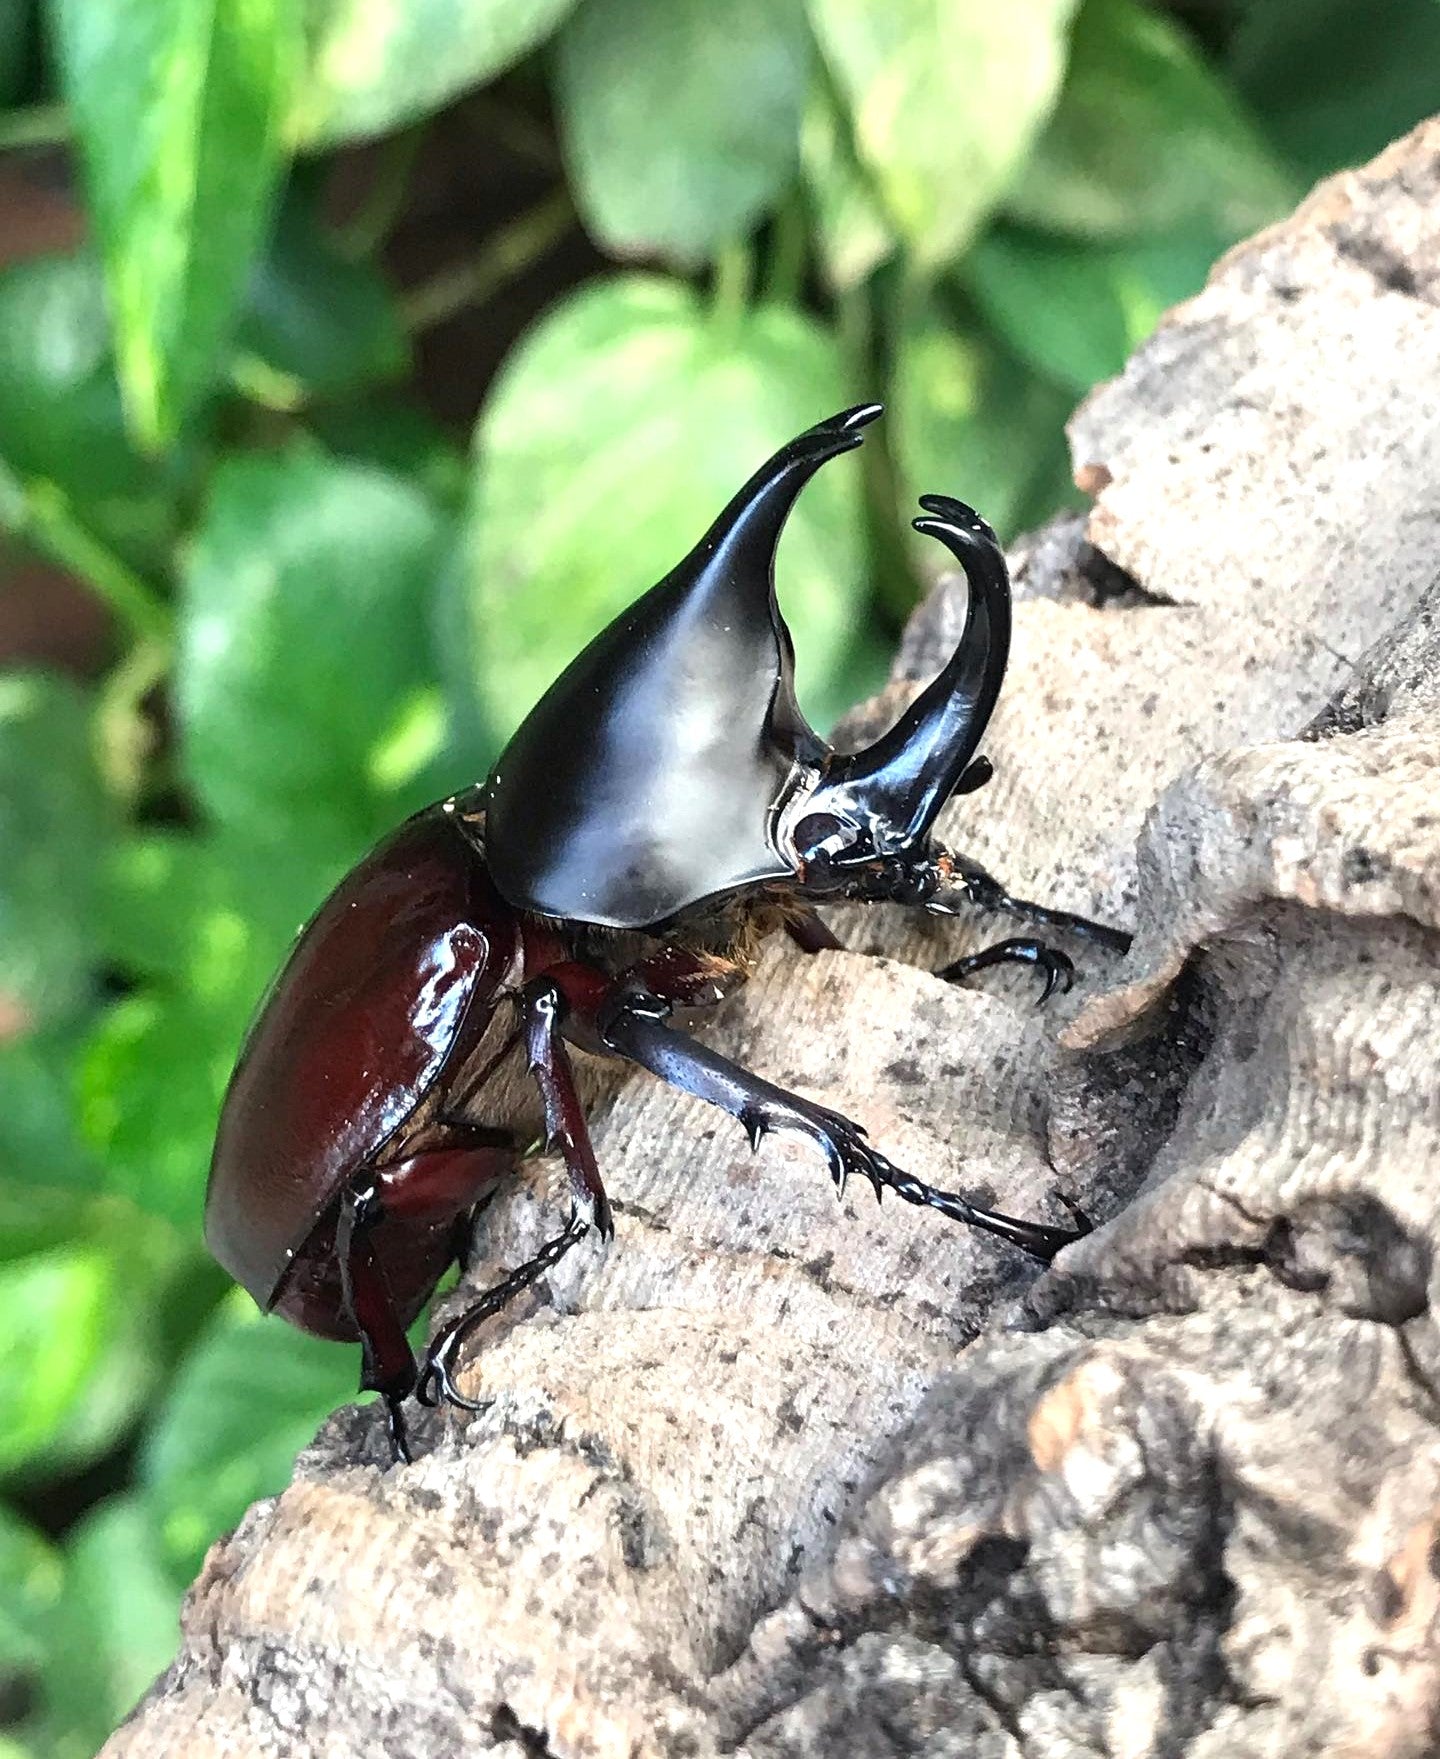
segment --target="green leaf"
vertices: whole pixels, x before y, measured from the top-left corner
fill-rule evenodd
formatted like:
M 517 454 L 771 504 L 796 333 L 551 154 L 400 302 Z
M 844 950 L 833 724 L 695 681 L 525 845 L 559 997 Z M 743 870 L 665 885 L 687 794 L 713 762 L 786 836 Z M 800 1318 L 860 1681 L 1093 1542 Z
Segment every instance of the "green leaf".
M 320 865 L 289 837 L 263 846 L 263 862 L 253 841 L 147 827 L 118 843 L 101 867 L 98 925 L 107 961 L 132 979 L 167 982 L 200 1002 L 218 1002 L 239 989 L 252 994 L 339 873 L 333 860 Z
M 129 560 L 143 567 L 159 563 L 173 536 L 175 502 L 185 458 L 158 463 L 138 456 L 126 432 L 99 267 L 89 256 L 40 257 L 0 272 L 0 457 L 18 477 L 58 484 L 90 531 Z
M 140 1467 L 144 1498 L 161 1533 L 167 1563 L 180 1580 L 190 1579 L 209 1545 L 237 1522 L 251 1502 L 280 1491 L 289 1479 L 295 1456 L 338 1405 L 354 1397 L 356 1366 L 353 1351 L 302 1334 L 276 1318 L 260 1315 L 238 1290 L 222 1306 L 174 1380 L 146 1440 Z
M 0 1324 L 8 1344 L 0 1360 L 0 1398 L 7 1416 L 0 1438 L 0 1477 L 39 1465 L 48 1473 L 84 1463 L 110 1447 L 146 1404 L 159 1372 L 159 1341 L 152 1301 L 172 1251 L 168 1236 L 147 1228 L 123 1205 L 93 1211 L 84 1234 L 65 1244 L 11 1257 L 0 1251 Z
M 112 829 L 111 813 L 98 776 L 91 741 L 89 706 L 77 686 L 41 673 L 0 673 L 0 1038 L 77 1015 L 91 995 L 94 961 L 94 865 Z
M 850 106 L 856 151 L 917 264 L 930 268 L 956 256 L 1003 193 L 1056 97 L 1064 68 L 1065 34 L 1075 0 L 1017 0 L 1005 6 L 979 0 L 808 0 L 811 20 L 830 74 Z
M 105 1159 L 109 1186 L 148 1213 L 171 1223 L 196 1241 L 200 1236 L 206 1179 L 221 1099 L 242 1040 L 246 1016 L 239 997 L 229 1012 L 182 997 L 145 991 L 114 1003 L 96 1027 L 83 1058 L 79 1095 L 81 1129 L 91 1148 Z
M 1230 45 L 1229 61 L 1239 94 L 1265 122 L 1268 137 L 1306 179 L 1318 178 L 1344 166 L 1363 162 L 1436 110 L 1440 43 L 1440 7 L 1435 0 L 1372 0 L 1360 7 L 1351 0 L 1249 0 Z
M 1105 246 L 1089 246 L 1003 224 L 992 229 L 965 259 L 965 280 L 982 311 L 1013 349 L 1033 366 L 1080 394 L 1120 371 L 1131 352 L 1145 339 L 1168 308 L 1199 290 L 1224 243 L 1203 228 Z
M 33 1670 L 44 1652 L 41 1626 L 60 1596 L 63 1574 L 60 1559 L 53 1546 L 8 1507 L 0 1503 L 0 1693 L 4 1682 L 15 1682 Z
M 155 1531 L 137 1497 L 124 1495 L 98 1506 L 72 1531 L 67 1544 L 65 1585 L 59 1604 L 47 1622 L 51 1634 L 45 1661 L 47 1751 L 56 1759 L 83 1759 L 96 1750 L 174 1657 L 178 1644 L 181 1588 L 161 1567 Z
M 607 248 L 620 255 L 659 253 L 682 265 L 694 265 L 752 227 L 795 174 L 802 111 L 809 83 L 811 43 L 802 0 L 731 0 L 721 8 L 705 0 L 586 0 L 561 32 L 557 65 L 560 120 L 578 199 L 590 231 Z
M 801 159 L 822 261 L 829 284 L 841 294 L 854 288 L 894 252 L 896 240 L 890 221 L 858 164 L 834 100 L 822 86 L 814 92 L 805 112 L 801 136 Z
M 25 1251 L 54 1240 L 54 1219 L 60 1219 L 62 1237 L 76 1208 L 100 1189 L 100 1168 L 79 1140 L 74 1115 L 74 1071 L 78 1041 L 75 1028 L 37 1033 L 0 1045 L 0 1206 L 12 1199 L 22 1227 L 0 1207 L 0 1238 L 13 1250 L 17 1240 L 26 1240 Z
M 255 361 L 299 392 L 333 397 L 401 376 L 408 365 L 409 348 L 396 306 L 380 274 L 370 263 L 347 256 L 330 237 L 313 205 L 293 192 L 283 206 L 269 247 L 253 273 L 237 339 L 243 362 Z
M 1299 194 L 1235 96 L 1170 20 L 1136 0 L 1085 0 L 1074 27 L 1070 62 L 1059 104 L 1005 201 L 1010 216 L 1039 227 L 1109 239 L 1173 228 L 1204 218 L 1231 240 L 1287 211 Z
M 576 0 L 308 0 L 310 65 L 295 121 L 296 137 L 309 144 L 327 144 L 385 133 L 442 107 L 460 92 L 494 77 L 542 42 L 572 8 Z
M 468 485 L 468 460 L 464 452 L 430 414 L 398 395 L 383 393 L 324 406 L 312 412 L 309 427 L 330 453 L 410 478 L 440 507 L 448 512 L 462 509 Z
M 85 1139 L 106 1164 L 108 1189 L 127 1197 L 142 1211 L 169 1221 L 198 1243 L 205 1182 L 221 1099 L 248 1023 L 288 944 L 345 866 L 349 854 L 326 858 L 293 838 L 281 842 L 225 841 L 157 830 L 127 840 L 104 869 L 100 921 L 109 960 L 140 985 L 101 1016 L 84 1047 L 79 1086 L 79 1120 Z
M 268 844 L 284 838 L 325 858 L 353 858 L 399 815 L 391 756 L 422 715 L 439 707 L 429 643 L 430 596 L 447 529 L 430 502 L 412 483 L 376 468 L 329 459 L 303 446 L 281 454 L 231 457 L 217 473 L 184 579 L 177 693 L 186 773 L 220 826 Z
M 192 974 L 212 966 L 214 947 L 226 938 L 216 921 L 236 912 L 233 892 L 213 840 L 178 830 L 154 828 L 134 833 L 115 846 L 99 868 L 98 926 L 107 960 L 131 980 L 158 978 L 186 986 Z
M 52 0 L 53 31 L 63 81 L 82 151 L 105 262 L 123 386 L 132 427 L 147 448 L 167 445 L 216 375 L 282 168 L 281 125 L 290 104 L 300 49 L 299 0 L 248 0 L 242 5 L 201 0 Z
M 951 494 L 973 505 L 1007 539 L 1042 508 L 1036 508 L 1037 488 L 1054 480 L 1056 460 L 1065 456 L 1064 425 L 1074 401 L 1066 392 L 1034 374 L 1001 343 L 966 315 L 937 298 L 916 303 L 901 321 L 896 338 L 896 367 L 892 405 L 894 449 L 908 504 L 927 491 Z M 918 555 L 931 570 L 945 563 L 932 540 L 916 538 Z
M 21 92 L 29 72 L 32 9 L 31 0 L 0 0 L 0 107 L 12 103 Z
M 836 344 L 814 321 L 788 308 L 760 308 L 734 320 L 707 313 L 683 285 L 641 276 L 593 282 L 555 308 L 512 353 L 480 420 L 465 582 L 473 617 L 473 662 L 483 702 L 498 732 L 508 732 L 585 642 L 683 557 L 750 474 L 787 439 L 850 401 Z M 786 529 L 777 570 L 780 596 L 796 634 L 802 693 L 817 691 L 840 664 L 860 616 L 863 589 L 856 461 L 831 463 L 805 491 Z

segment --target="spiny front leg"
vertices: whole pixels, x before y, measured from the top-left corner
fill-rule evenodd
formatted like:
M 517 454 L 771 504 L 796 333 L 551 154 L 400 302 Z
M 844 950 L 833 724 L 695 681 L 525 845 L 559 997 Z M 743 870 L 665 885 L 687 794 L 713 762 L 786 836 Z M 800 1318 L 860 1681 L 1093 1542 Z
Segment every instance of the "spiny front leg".
M 835 1111 L 797 1096 L 755 1075 L 666 1023 L 667 1004 L 644 991 L 620 990 L 597 1020 L 601 1037 L 612 1049 L 674 1086 L 724 1110 L 743 1125 L 754 1147 L 769 1133 L 788 1129 L 807 1136 L 822 1149 L 840 1193 L 853 1173 L 867 1179 L 879 1196 L 888 1189 L 907 1202 L 937 1210 L 951 1219 L 996 1235 L 1047 1263 L 1063 1248 L 1090 1230 L 1078 1211 L 1076 1227 L 1061 1228 L 1025 1221 L 976 1205 L 964 1196 L 934 1188 L 897 1167 L 867 1141 L 862 1127 Z
M 1014 896 L 989 872 L 965 856 L 950 854 L 940 858 L 941 865 L 950 867 L 949 881 L 924 903 L 932 913 L 953 914 L 964 905 L 1011 916 L 1042 926 L 1070 932 L 1121 953 L 1128 953 L 1133 937 L 1128 932 L 1098 921 Z
M 1033 965 L 1043 973 L 1043 988 L 1037 1002 L 1043 1005 L 1057 987 L 1067 994 L 1075 981 L 1075 966 L 1066 954 L 1042 941 L 1028 937 L 1014 937 L 953 961 L 935 972 L 935 976 L 947 981 L 958 981 L 977 972 L 1006 963 L 1021 963 Z

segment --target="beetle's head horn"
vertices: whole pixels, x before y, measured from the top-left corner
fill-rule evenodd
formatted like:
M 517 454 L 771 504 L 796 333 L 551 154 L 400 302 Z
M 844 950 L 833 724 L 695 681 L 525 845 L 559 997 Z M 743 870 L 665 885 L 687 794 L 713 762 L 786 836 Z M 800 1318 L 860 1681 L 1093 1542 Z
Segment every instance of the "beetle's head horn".
M 645 928 L 705 900 L 757 882 L 793 878 L 793 868 L 773 839 L 779 801 L 797 767 L 813 773 L 830 754 L 801 713 L 793 687 L 793 644 L 774 595 L 774 556 L 782 528 L 800 490 L 822 464 L 859 445 L 881 406 L 865 403 L 817 424 L 782 448 L 750 479 L 682 562 L 595 638 L 535 706 L 497 763 L 485 790 L 487 860 L 501 894 L 517 908 L 602 925 Z
M 781 834 L 801 875 L 819 869 L 840 876 L 878 858 L 915 855 L 923 851 L 941 809 L 951 796 L 983 781 L 989 771 L 973 761 L 998 697 L 1008 659 L 1011 628 L 1011 598 L 1008 571 L 995 532 L 969 506 L 948 497 L 927 494 L 919 501 L 926 514 L 913 522 L 916 529 L 945 543 L 965 572 L 969 589 L 964 627 L 954 655 L 885 735 L 859 753 L 831 756 L 813 787 L 798 789 L 786 806 Z

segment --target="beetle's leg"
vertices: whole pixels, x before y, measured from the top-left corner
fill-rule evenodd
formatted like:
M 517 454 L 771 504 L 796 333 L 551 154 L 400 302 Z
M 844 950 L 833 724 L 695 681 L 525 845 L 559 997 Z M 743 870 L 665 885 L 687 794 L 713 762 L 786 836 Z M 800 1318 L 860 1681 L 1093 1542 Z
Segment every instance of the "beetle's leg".
M 449 1127 L 455 1141 L 377 1168 L 342 1191 L 335 1242 L 344 1299 L 362 1342 L 361 1390 L 379 1390 L 385 1402 L 392 1452 L 397 1460 L 411 1460 L 401 1405 L 416 1383 L 415 1361 L 372 1240 L 375 1227 L 389 1215 L 442 1222 L 455 1215 L 460 1226 L 475 1200 L 514 1167 L 515 1147 L 505 1134 L 461 1121 Z
M 1082 1216 L 1072 1229 L 1027 1222 L 975 1205 L 961 1195 L 937 1190 L 895 1166 L 867 1142 L 862 1128 L 842 1115 L 767 1082 L 666 1023 L 668 1003 L 635 986 L 617 988 L 596 1019 L 601 1038 L 609 1047 L 668 1083 L 726 1111 L 744 1126 L 754 1148 L 771 1131 L 793 1130 L 810 1137 L 823 1151 L 841 1194 L 851 1173 L 868 1178 L 878 1196 L 887 1188 L 907 1202 L 934 1208 L 952 1219 L 997 1235 L 1045 1262 L 1090 1229 Z
M 478 1325 L 500 1311 L 514 1297 L 531 1286 L 552 1267 L 588 1232 L 589 1223 L 583 1219 L 578 1206 L 573 1206 L 564 1232 L 544 1244 L 536 1253 L 447 1324 L 432 1340 L 415 1388 L 416 1396 L 425 1405 L 435 1405 L 442 1399 L 462 1409 L 477 1411 L 485 1406 L 461 1393 L 455 1384 L 452 1373 L 458 1353 L 465 1340 Z
M 335 1244 L 345 1302 L 363 1343 L 360 1391 L 378 1390 L 385 1403 L 393 1458 L 409 1463 L 411 1459 L 401 1405 L 415 1384 L 416 1372 L 413 1354 L 393 1303 L 370 1237 L 383 1212 L 373 1179 L 345 1187 L 341 1196 Z
M 546 973 L 526 984 L 521 996 L 522 1024 L 528 1065 L 540 1093 L 545 1115 L 547 1147 L 560 1149 L 575 1197 L 588 1208 L 603 1239 L 610 1240 L 614 1231 L 610 1207 L 597 1166 L 584 1110 L 575 1084 L 573 1070 L 561 1032 L 568 1001 L 554 978 Z
M 1123 954 L 1129 950 L 1133 938 L 1128 932 L 1094 920 L 1012 896 L 995 877 L 969 858 L 951 853 L 947 858 L 953 881 L 927 901 L 925 907 L 937 913 L 952 915 L 959 906 L 967 904 L 981 909 L 1014 916 L 1024 921 L 1077 934 Z
M 802 951 L 811 954 L 824 950 L 844 950 L 844 944 L 814 910 L 806 910 L 803 914 L 787 918 L 784 928 L 789 937 Z
M 1037 939 L 1016 936 L 957 959 L 933 974 L 947 981 L 956 981 L 983 970 L 1005 963 L 1027 963 L 1037 966 L 1044 974 L 1044 984 L 1039 1000 L 1042 1005 L 1058 986 L 1066 993 L 1072 988 L 1075 977 L 1075 966 L 1066 954 Z

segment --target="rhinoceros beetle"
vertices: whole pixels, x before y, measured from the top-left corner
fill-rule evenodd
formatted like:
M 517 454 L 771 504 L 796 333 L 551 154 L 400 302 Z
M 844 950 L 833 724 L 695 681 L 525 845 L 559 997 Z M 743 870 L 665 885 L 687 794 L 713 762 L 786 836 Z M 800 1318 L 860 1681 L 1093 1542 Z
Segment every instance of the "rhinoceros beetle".
M 865 404 L 820 423 L 785 446 L 744 486 L 692 552 L 587 646 L 529 714 L 485 781 L 414 815 L 345 877 L 302 934 L 246 1041 L 222 1110 L 207 1196 L 206 1235 L 213 1254 L 259 1302 L 309 1332 L 362 1344 L 362 1386 L 384 1396 L 394 1456 L 408 1459 L 402 1400 L 472 1407 L 453 1379 L 464 1339 L 594 1229 L 613 1233 L 569 1048 L 625 1060 L 733 1115 L 756 1145 L 771 1131 L 798 1131 L 818 1144 L 841 1191 L 850 1175 L 1004 1239 L 1045 1261 L 1086 1229 L 1018 1220 L 933 1188 L 893 1165 L 848 1118 L 753 1075 L 679 1029 L 674 1010 L 711 1006 L 744 979 L 762 937 L 783 930 L 808 952 L 839 945 L 812 907 L 831 900 L 888 901 L 946 914 L 973 905 L 1126 948 L 1123 932 L 1012 896 L 989 873 L 931 838 L 945 801 L 987 781 L 991 767 L 976 753 L 1006 671 L 1011 621 L 1008 572 L 993 532 L 967 505 L 926 495 L 916 527 L 950 549 L 970 584 L 965 623 L 953 657 L 882 738 L 854 754 L 835 751 L 806 723 L 793 690 L 793 646 L 773 591 L 774 548 L 796 495 L 821 464 L 857 446 L 880 407 Z M 405 1333 L 447 1267 L 464 1253 L 472 1213 L 542 1130 L 568 1172 L 570 1217 L 556 1237 L 439 1331 L 418 1369 Z M 950 980 L 1011 960 L 1038 966 L 1046 993 L 1074 976 L 1068 957 L 1035 938 L 1010 938 L 943 968 Z

